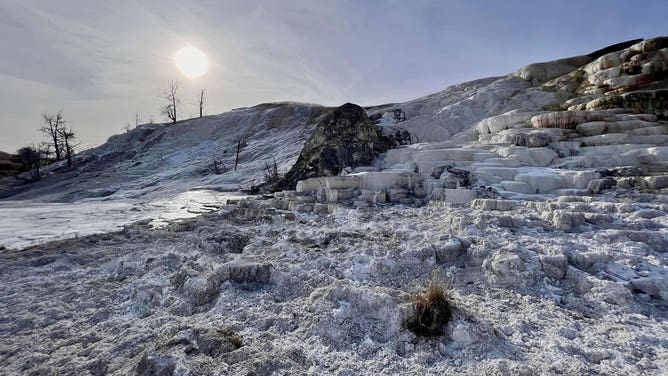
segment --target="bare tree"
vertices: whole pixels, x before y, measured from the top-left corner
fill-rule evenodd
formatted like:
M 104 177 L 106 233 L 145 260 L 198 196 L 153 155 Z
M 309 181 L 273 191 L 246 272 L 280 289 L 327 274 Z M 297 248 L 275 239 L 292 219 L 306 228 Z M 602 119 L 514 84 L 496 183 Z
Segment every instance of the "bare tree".
M 72 158 L 74 154 L 74 149 L 76 145 L 74 143 L 74 139 L 77 137 L 71 127 L 65 126 L 59 129 L 59 137 L 62 143 L 60 148 L 64 151 L 67 161 L 67 166 L 70 167 L 72 166 Z
M 199 117 L 201 118 L 203 115 L 203 109 L 205 105 L 206 97 L 206 89 L 202 89 L 199 94 L 198 100 L 199 106 Z
M 270 163 L 265 162 L 264 169 L 264 175 L 265 183 L 272 184 L 274 184 L 278 182 L 280 178 L 277 165 L 275 158 L 273 160 L 273 164 L 268 164 Z
M 181 101 L 177 98 L 177 94 L 180 84 L 176 81 L 169 81 L 168 85 L 163 94 L 163 98 L 167 100 L 168 104 L 164 106 L 160 111 L 168 117 L 174 124 L 177 120 L 177 115 L 180 110 Z
M 141 123 L 141 119 L 138 112 L 136 112 L 135 115 L 135 128 Z
M 54 147 L 55 151 L 56 160 L 62 160 L 62 152 L 60 138 L 60 129 L 66 126 L 62 115 L 62 111 L 57 112 L 56 114 L 43 113 L 42 118 L 44 122 L 44 126 L 39 130 L 48 136 Z
M 132 130 L 132 126 L 131 126 L 130 122 L 126 122 L 126 124 L 123 128 L 126 132 L 130 132 Z
M 244 142 L 242 137 L 240 136 L 236 138 L 237 143 L 236 147 L 236 151 L 235 164 L 234 171 L 238 170 L 237 169 L 239 159 L 240 151 L 243 147 L 247 145 L 246 142 Z
M 212 155 L 212 164 L 211 166 L 213 170 L 216 174 L 222 174 L 226 172 L 227 171 L 227 167 L 226 166 L 221 158 L 215 155 Z

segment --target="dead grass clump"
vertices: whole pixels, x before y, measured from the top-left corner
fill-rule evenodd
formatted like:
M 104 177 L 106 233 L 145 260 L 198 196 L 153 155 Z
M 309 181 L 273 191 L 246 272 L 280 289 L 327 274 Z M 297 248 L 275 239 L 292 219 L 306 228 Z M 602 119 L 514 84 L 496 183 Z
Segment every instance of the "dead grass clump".
M 232 350 L 234 350 L 238 349 L 243 346 L 242 339 L 232 328 L 224 328 L 218 330 L 219 334 L 230 344 L 231 344 L 233 348 Z
M 452 311 L 450 306 L 445 288 L 440 284 L 432 280 L 424 294 L 416 294 L 414 298 L 412 315 L 405 321 L 405 327 L 414 333 L 419 336 L 435 336 L 442 335 L 446 326 L 452 315 Z

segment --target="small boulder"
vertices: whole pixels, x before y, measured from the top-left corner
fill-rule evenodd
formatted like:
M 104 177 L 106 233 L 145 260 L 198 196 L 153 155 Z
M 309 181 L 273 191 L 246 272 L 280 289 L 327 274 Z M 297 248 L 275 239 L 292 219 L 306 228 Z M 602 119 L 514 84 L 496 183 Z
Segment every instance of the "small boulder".
M 558 229 L 567 232 L 571 232 L 578 226 L 585 224 L 585 218 L 583 213 L 579 212 L 567 212 L 559 210 L 553 213 L 552 218 L 552 224 Z
M 518 254 L 508 251 L 501 251 L 503 252 L 498 252 L 491 258 L 485 260 L 482 266 L 492 281 L 503 286 L 514 286 L 525 285 L 527 282 L 522 274 L 525 270 L 525 264 Z
M 191 277 L 185 280 L 180 290 L 182 294 L 186 295 L 191 302 L 196 305 L 203 305 L 212 301 L 218 294 L 219 285 L 217 282 L 215 277 L 212 276 L 207 278 L 197 277 Z
M 461 255 L 463 248 L 462 244 L 459 239 L 454 238 L 442 243 L 433 246 L 435 252 L 436 258 L 439 263 L 450 262 L 454 261 Z

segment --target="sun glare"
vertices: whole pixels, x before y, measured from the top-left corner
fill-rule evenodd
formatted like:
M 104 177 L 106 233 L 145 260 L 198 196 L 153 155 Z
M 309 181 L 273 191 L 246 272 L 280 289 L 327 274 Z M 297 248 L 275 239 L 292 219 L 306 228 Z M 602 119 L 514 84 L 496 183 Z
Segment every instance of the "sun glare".
M 202 76 L 207 72 L 209 65 L 208 59 L 205 53 L 192 45 L 188 45 L 177 51 L 174 58 L 175 65 L 187 78 L 192 79 Z

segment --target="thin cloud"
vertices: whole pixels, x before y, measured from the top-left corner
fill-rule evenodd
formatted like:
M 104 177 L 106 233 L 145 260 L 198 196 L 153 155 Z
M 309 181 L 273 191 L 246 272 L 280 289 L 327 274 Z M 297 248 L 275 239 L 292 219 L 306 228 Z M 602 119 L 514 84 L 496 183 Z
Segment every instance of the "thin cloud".
M 39 112 L 62 109 L 87 144 L 100 144 L 134 118 L 134 112 L 160 120 L 158 94 L 168 80 L 181 79 L 183 99 L 194 98 L 202 87 L 209 91 L 208 113 L 213 114 L 262 102 L 290 100 L 336 105 L 349 100 L 365 105 L 408 100 L 444 89 L 448 85 L 479 78 L 507 74 L 529 63 L 584 53 L 627 39 L 665 34 L 665 1 L 645 1 L 641 13 L 633 3 L 617 1 L 566 1 L 541 4 L 541 12 L 530 11 L 536 7 L 534 1 L 400 1 L 344 0 L 327 2 L 298 0 L 288 2 L 235 0 L 221 2 L 172 0 L 92 2 L 86 0 L 32 1 L 4 0 L 0 6 L 0 74 L 0 110 L 8 120 L 0 123 L 0 150 L 15 150 L 18 146 L 38 140 Z M 207 75 L 192 81 L 182 78 L 171 62 L 175 51 L 189 42 L 207 53 L 212 67 Z

